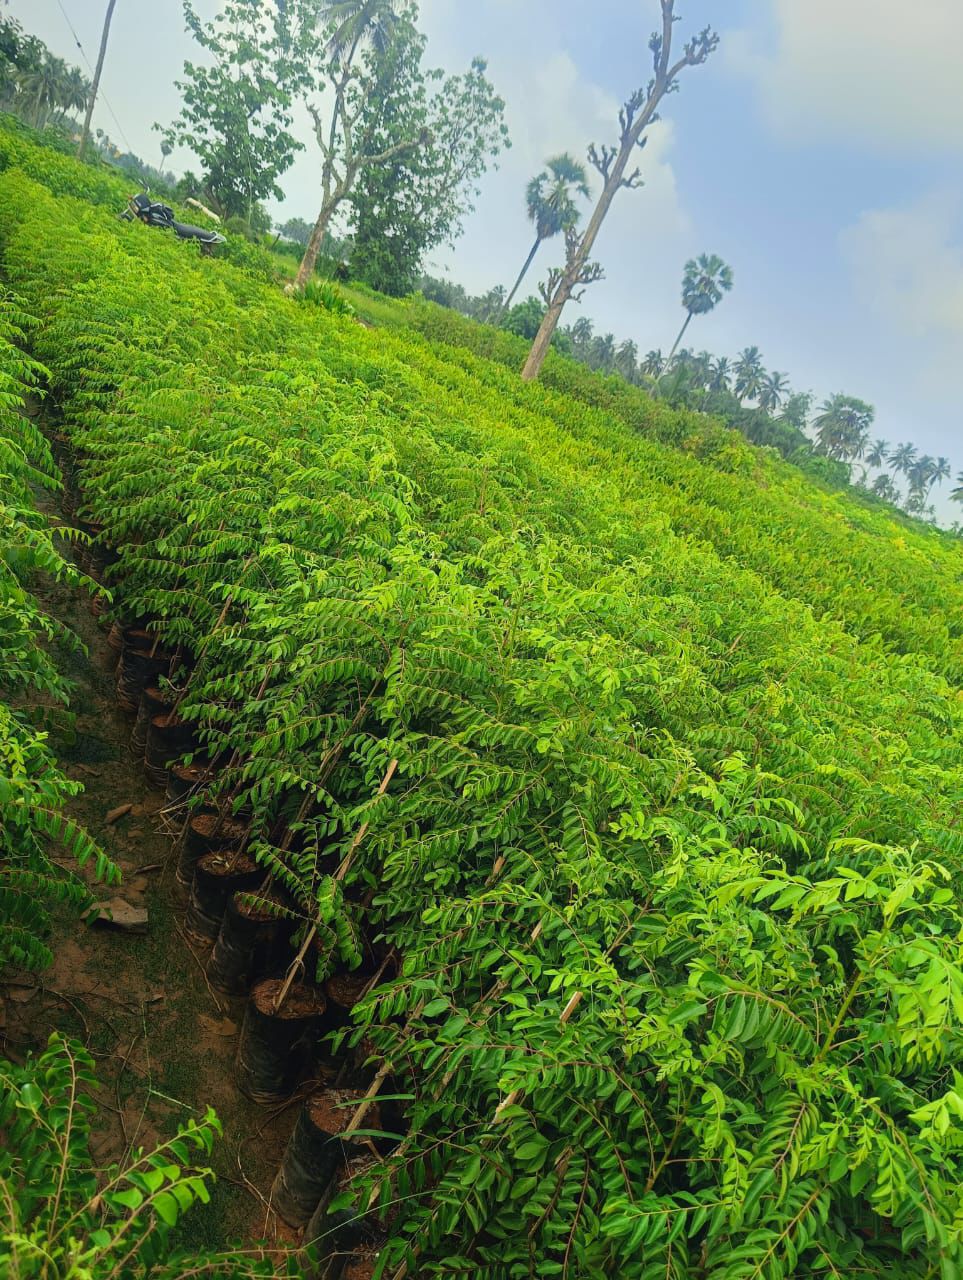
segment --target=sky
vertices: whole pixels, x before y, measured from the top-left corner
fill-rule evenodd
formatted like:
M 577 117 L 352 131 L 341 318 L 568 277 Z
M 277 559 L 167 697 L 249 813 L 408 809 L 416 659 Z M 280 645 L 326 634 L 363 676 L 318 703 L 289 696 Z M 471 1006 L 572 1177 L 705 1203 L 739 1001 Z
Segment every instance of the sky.
M 951 458 L 955 474 L 963 470 L 963 418 L 958 380 L 963 364 L 963 87 L 958 71 L 963 32 L 962 0 L 929 0 L 918 8 L 893 0 L 678 0 L 677 40 L 710 24 L 720 35 L 720 47 L 705 66 L 686 71 L 640 157 L 645 186 L 619 194 L 595 249 L 607 276 L 564 316 L 567 323 L 586 313 L 601 331 L 636 340 L 641 350 L 670 347 L 683 318 L 679 287 L 685 259 L 702 252 L 718 253 L 732 266 L 736 286 L 711 316 L 694 319 L 686 343 L 730 356 L 749 344 L 759 345 L 768 368 L 785 372 L 796 390 L 857 395 L 877 407 L 876 436 Z M 506 106 L 514 146 L 485 178 L 475 211 L 455 249 L 436 251 L 429 266 L 475 292 L 512 283 L 533 241 L 524 203 L 524 186 L 550 155 L 616 139 L 618 106 L 650 73 L 648 38 L 659 18 L 656 0 L 421 0 L 430 63 L 456 73 L 481 53 Z M 118 0 L 95 124 L 153 164 L 161 159 L 153 121 L 170 122 L 180 100 L 173 82 L 196 49 L 184 26 L 180 0 Z M 70 25 L 93 63 L 107 0 L 8 0 L 7 10 L 61 56 L 85 66 Z M 284 179 L 283 214 L 313 220 L 319 206 L 317 153 L 306 113 L 297 120 L 306 148 Z M 560 240 L 542 247 L 531 288 L 563 254 Z M 215 13 L 219 0 L 196 0 L 202 17 Z M 167 167 L 191 167 L 190 155 L 174 153 Z M 939 510 L 959 516 L 943 495 Z

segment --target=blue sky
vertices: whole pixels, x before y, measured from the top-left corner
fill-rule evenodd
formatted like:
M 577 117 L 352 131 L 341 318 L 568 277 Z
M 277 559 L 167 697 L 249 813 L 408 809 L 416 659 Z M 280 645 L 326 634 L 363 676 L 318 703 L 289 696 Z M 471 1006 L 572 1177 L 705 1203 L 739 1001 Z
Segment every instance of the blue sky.
M 692 323 L 691 345 L 730 355 L 751 342 L 800 389 L 856 394 L 877 406 L 878 434 L 891 441 L 911 439 L 927 453 L 947 455 L 963 471 L 959 376 L 963 360 L 963 87 L 958 67 L 963 38 L 963 2 L 931 0 L 912 16 L 902 0 L 680 0 L 680 37 L 711 22 L 723 37 L 709 65 L 686 73 L 641 159 L 647 186 L 620 194 L 596 250 L 608 274 L 565 319 L 588 313 L 599 327 L 636 340 L 642 349 L 669 346 L 683 317 L 678 294 L 683 261 L 699 251 L 717 252 L 733 265 L 736 287 L 712 316 Z M 614 138 L 618 104 L 649 72 L 648 35 L 657 22 L 656 0 L 421 0 L 431 60 L 455 71 L 481 52 L 506 103 L 515 146 L 486 182 L 475 214 L 455 250 L 436 253 L 433 266 L 474 290 L 512 281 L 531 242 L 523 201 L 525 182 L 552 153 Z M 176 0 L 119 0 L 104 89 L 133 147 L 150 160 L 158 159 L 153 119 L 170 120 L 178 108 L 172 81 L 192 49 Z M 12 0 L 8 9 L 64 56 L 79 58 L 57 0 Z M 316 211 L 316 158 L 305 116 L 300 127 L 308 148 L 284 181 L 287 212 L 311 218 Z M 104 5 L 98 0 L 60 0 L 92 59 Z M 559 254 L 550 244 L 536 263 L 537 280 Z M 116 137 L 116 124 L 104 109 L 98 122 Z M 201 13 L 213 12 L 217 0 L 200 0 Z

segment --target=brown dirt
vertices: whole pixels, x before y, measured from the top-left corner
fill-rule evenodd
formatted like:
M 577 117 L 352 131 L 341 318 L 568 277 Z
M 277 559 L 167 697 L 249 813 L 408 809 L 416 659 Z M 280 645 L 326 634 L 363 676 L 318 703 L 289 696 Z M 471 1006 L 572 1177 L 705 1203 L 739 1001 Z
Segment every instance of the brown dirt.
M 321 1131 L 331 1134 L 337 1134 L 343 1131 L 350 1121 L 355 1107 L 363 1101 L 365 1095 L 362 1091 L 330 1089 L 317 1094 L 308 1102 L 308 1113 L 313 1124 Z M 363 1128 L 380 1129 L 380 1115 L 377 1104 L 373 1104 L 366 1113 Z
M 371 978 L 358 974 L 340 974 L 332 977 L 325 984 L 325 991 L 331 1001 L 346 1010 L 350 1010 L 359 1002 L 370 982 Z
M 197 834 L 204 838 L 211 838 L 216 832 L 218 837 L 233 841 L 240 841 L 247 832 L 247 824 L 230 818 L 223 818 L 215 814 L 206 813 L 193 818 L 190 825 Z
M 255 870 L 257 865 L 251 857 L 243 853 L 228 850 L 203 855 L 198 864 L 212 876 L 219 877 L 247 874 Z
M 293 984 L 276 1016 L 283 1020 L 320 1016 L 325 1010 L 325 1000 L 322 992 L 297 984 Z M 268 1015 L 274 1013 L 274 1002 L 284 983 L 284 979 L 270 979 L 257 985 L 252 992 L 252 998 L 258 1010 L 263 1014 Z
M 100 1083 L 98 1124 L 92 1145 L 98 1162 L 120 1161 L 126 1151 L 171 1137 L 179 1124 L 213 1106 L 225 1129 L 211 1159 L 217 1175 L 210 1205 L 193 1210 L 178 1229 L 181 1244 L 199 1249 L 219 1247 L 235 1239 L 290 1240 L 290 1233 L 264 1211 L 268 1194 L 296 1116 L 296 1100 L 270 1114 L 246 1100 L 233 1085 L 232 1067 L 237 1038 L 224 1030 L 243 1021 L 243 1002 L 211 992 L 201 968 L 206 955 L 189 946 L 182 932 L 182 908 L 175 891 L 171 824 L 160 811 L 165 801 L 149 789 L 140 766 L 129 755 L 128 742 L 133 719 L 117 710 L 113 674 L 117 661 L 86 597 L 55 585 L 42 593 L 49 611 L 82 637 L 89 656 L 57 651 L 57 662 L 74 682 L 71 724 L 54 725 L 50 740 L 66 773 L 87 789 L 69 804 L 70 816 L 82 823 L 122 870 L 121 886 L 93 886 L 97 899 L 118 895 L 150 913 L 146 937 L 90 928 L 66 911 L 55 922 L 53 967 L 42 975 L 16 974 L 0 993 L 0 1007 L 7 1015 L 1 1048 L 16 1061 L 42 1048 L 53 1029 L 81 1040 L 95 1056 Z M 130 802 L 141 825 L 107 824 L 106 814 Z

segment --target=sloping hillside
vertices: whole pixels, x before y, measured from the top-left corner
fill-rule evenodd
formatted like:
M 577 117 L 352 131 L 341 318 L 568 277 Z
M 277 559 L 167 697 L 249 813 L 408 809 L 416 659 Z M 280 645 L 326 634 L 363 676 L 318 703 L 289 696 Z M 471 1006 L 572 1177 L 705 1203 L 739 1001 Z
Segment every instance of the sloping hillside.
M 379 1251 L 379 1275 L 646 1277 L 954 1276 L 963 1272 L 959 1217 L 963 1106 L 954 1071 L 963 1047 L 963 915 L 955 889 L 963 864 L 962 548 L 949 538 L 818 486 L 719 426 L 553 360 L 543 385 L 520 384 L 512 342 L 418 303 L 383 311 L 393 323 L 371 328 L 282 294 L 252 250 L 248 266 L 214 259 L 115 215 L 116 186 L 22 140 L 0 139 L 0 266 L 38 322 L 31 348 L 45 366 L 88 518 L 116 559 L 107 576 L 118 621 L 146 623 L 175 656 L 170 685 L 212 774 L 206 795 L 246 823 L 244 841 L 298 929 L 280 970 L 310 985 L 350 969 L 372 983 L 348 1035 L 382 1066 L 374 1080 L 401 1101 L 397 1122 L 347 1193 Z

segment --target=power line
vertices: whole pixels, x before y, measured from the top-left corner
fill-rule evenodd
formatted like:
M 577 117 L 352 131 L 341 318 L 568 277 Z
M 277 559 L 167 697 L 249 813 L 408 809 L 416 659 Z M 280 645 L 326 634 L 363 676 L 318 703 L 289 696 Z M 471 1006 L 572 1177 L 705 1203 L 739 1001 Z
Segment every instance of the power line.
M 110 102 L 102 88 L 100 89 L 99 97 L 106 107 L 129 154 L 134 154 L 133 147 L 125 134 L 122 126 Z M 94 69 L 61 0 L 57 0 L 58 6 L 89 71 L 93 74 Z

